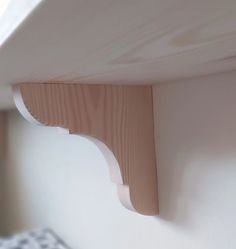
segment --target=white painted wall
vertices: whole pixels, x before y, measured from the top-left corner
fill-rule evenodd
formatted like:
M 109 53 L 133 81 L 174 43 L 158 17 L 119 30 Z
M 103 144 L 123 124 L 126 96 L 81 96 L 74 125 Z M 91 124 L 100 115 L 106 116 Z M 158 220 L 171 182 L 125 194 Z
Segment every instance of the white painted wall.
M 8 205 L 7 230 L 14 231 L 39 226 L 50 225 L 73 249 L 174 249 L 236 249 L 235 233 L 236 229 L 236 86 L 236 72 L 222 75 L 163 85 L 155 87 L 155 97 L 158 149 L 158 163 L 160 202 L 161 217 L 146 217 L 131 212 L 123 208 L 117 199 L 115 186 L 109 180 L 108 169 L 98 149 L 91 143 L 83 138 L 75 136 L 58 135 L 55 129 L 34 126 L 24 121 L 14 112 L 9 113 L 9 145 L 7 174 L 6 178 L 8 187 L 7 200 Z

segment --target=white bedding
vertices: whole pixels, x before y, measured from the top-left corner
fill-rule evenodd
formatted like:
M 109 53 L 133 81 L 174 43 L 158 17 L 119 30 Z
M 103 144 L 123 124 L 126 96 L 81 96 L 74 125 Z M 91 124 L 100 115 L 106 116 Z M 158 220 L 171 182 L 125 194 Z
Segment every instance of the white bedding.
M 1 238 L 0 236 L 0 249 L 69 249 L 63 242 L 63 241 L 56 236 L 50 229 L 42 229 L 38 230 L 35 230 L 11 236 L 7 238 Z

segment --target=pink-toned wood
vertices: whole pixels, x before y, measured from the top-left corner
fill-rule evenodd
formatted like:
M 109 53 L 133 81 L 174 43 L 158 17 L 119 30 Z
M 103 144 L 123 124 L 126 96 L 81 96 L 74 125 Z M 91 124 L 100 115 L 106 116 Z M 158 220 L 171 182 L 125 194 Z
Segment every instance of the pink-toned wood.
M 68 130 L 70 134 L 79 134 L 88 137 L 97 144 L 105 156 L 111 171 L 112 179 L 118 186 L 118 191 L 119 197 L 124 206 L 145 215 L 154 215 L 158 214 L 157 170 L 156 165 L 154 135 L 153 102 L 151 86 L 127 86 L 105 85 L 56 84 L 29 83 L 14 85 L 14 90 L 15 102 L 19 110 L 25 118 L 34 123 L 64 128 Z

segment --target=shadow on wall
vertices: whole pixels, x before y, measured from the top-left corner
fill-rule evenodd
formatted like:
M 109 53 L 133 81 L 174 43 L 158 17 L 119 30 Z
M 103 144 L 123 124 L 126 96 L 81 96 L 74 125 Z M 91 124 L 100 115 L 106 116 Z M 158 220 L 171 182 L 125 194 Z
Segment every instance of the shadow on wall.
M 6 138 L 6 113 L 2 111 L 0 111 L 0 235 L 4 233 L 4 224 L 5 226 L 4 219 L 5 208 L 4 203 L 4 174 L 5 156 Z
M 6 210 L 5 209 L 6 214 L 4 218 L 4 234 L 8 235 L 17 232 L 31 228 L 31 226 L 27 226 L 27 221 L 30 216 L 31 210 L 26 211 L 24 204 L 25 200 L 30 197 L 26 195 L 24 183 L 27 179 L 24 179 L 24 175 L 23 168 L 17 165 L 21 166 L 22 161 L 24 161 L 23 149 L 25 145 L 25 141 L 27 140 L 26 134 L 19 132 L 25 129 L 25 122 L 17 122 L 16 118 L 10 119 L 13 113 L 17 114 L 16 117 L 20 117 L 17 111 L 9 111 L 7 114 L 8 132 L 6 158 L 6 165 L 4 175 L 5 179 L 4 184 L 4 200 L 6 204 L 5 206 Z M 29 214 L 29 217 L 25 217 L 25 213 Z M 12 144 L 11 137 L 14 142 Z M 32 165 L 34 162 L 32 159 Z M 14 151 L 14 153 L 11 152 Z
M 186 229 L 199 229 L 212 231 L 220 230 L 223 234 L 227 233 L 232 234 L 231 230 L 232 224 L 236 224 L 235 210 L 236 206 L 235 196 L 236 192 L 236 134 L 235 130 L 236 126 L 236 90 L 235 77 L 230 78 L 227 83 L 224 75 L 207 78 L 197 79 L 189 81 L 162 85 L 154 88 L 155 109 L 157 125 L 156 139 L 157 143 L 160 213 L 160 218 L 171 222 Z M 228 232 L 224 231 L 227 226 Z

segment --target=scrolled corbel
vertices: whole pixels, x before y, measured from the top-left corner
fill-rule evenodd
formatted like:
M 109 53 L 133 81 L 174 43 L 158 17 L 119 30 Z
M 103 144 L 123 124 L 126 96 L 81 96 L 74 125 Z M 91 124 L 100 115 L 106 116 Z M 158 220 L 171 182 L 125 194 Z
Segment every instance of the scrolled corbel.
M 124 206 L 139 213 L 146 215 L 158 215 L 158 207 L 157 172 L 155 153 L 154 128 L 152 86 L 146 86 L 104 85 L 90 85 L 55 83 L 22 83 L 14 86 L 14 97 L 17 108 L 28 121 L 39 124 L 67 129 L 70 134 L 77 134 L 85 136 L 95 142 L 104 154 L 109 166 L 112 180 L 118 185 L 118 194 L 121 201 Z

